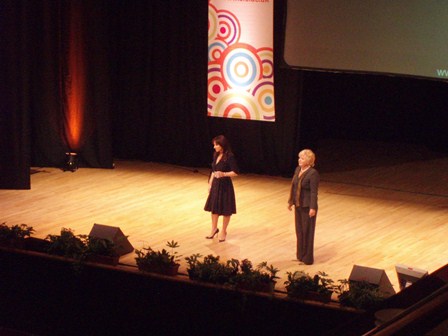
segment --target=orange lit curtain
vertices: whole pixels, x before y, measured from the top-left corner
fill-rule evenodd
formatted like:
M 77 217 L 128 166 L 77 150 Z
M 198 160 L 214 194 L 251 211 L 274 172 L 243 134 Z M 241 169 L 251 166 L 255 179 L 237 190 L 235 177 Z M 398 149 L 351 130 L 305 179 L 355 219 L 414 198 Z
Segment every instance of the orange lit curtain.
M 237 1 L 221 0 L 209 0 L 208 47 L 208 116 L 242 119 L 268 121 L 275 121 L 274 86 L 273 31 L 273 15 L 274 0 L 241 0 Z
M 67 61 L 62 63 L 66 65 L 66 71 L 62 94 L 66 97 L 64 109 L 64 137 L 68 146 L 69 151 L 79 152 L 82 148 L 83 142 L 84 123 L 86 110 L 86 81 L 85 42 L 84 25 L 82 7 L 80 1 L 71 1 L 69 9 L 68 43 Z
M 77 152 L 80 162 L 80 166 L 109 168 L 113 166 L 110 124 L 110 109 L 108 95 L 109 89 L 107 55 L 106 51 L 108 46 L 106 16 L 109 1 L 87 1 L 73 0 L 58 2 L 42 0 L 31 5 L 36 24 L 44 28 L 34 31 L 37 70 L 33 85 L 33 97 L 37 97 L 38 112 L 33 114 L 33 161 L 38 165 L 60 166 L 65 164 L 65 153 L 69 151 Z
M 232 141 L 233 149 L 240 154 L 239 164 L 244 171 L 279 173 L 292 171 L 290 162 L 295 165 L 294 149 L 295 139 L 298 135 L 296 109 L 299 99 L 287 98 L 294 94 L 300 73 L 287 71 L 288 80 L 283 80 L 286 70 L 276 66 L 276 80 L 277 109 L 283 113 L 276 115 L 276 122 L 243 122 L 229 118 L 210 118 L 205 114 L 207 99 L 207 45 L 208 3 L 203 1 L 152 0 L 132 1 L 113 1 L 107 0 L 75 1 L 82 4 L 82 10 L 85 80 L 83 125 L 80 156 L 88 167 L 113 167 L 113 158 L 163 162 L 199 167 L 208 165 L 210 161 L 210 139 L 217 134 L 226 134 Z M 65 88 L 69 74 L 69 32 L 71 12 L 71 1 L 40 0 L 36 1 L 5 0 L 11 4 L 11 21 L 17 22 L 0 33 L 11 35 L 10 46 L 30 64 L 25 68 L 22 63 L 13 63 L 20 71 L 12 78 L 20 88 L 17 99 L 23 106 L 23 113 L 29 115 L 32 165 L 36 167 L 61 167 L 65 162 L 65 153 L 69 148 L 65 139 L 66 109 L 68 105 Z M 21 128 L 17 135 L 29 136 Z M 288 90 L 282 89 L 282 83 L 287 83 Z M 280 51 L 278 38 L 275 50 Z M 11 62 L 21 59 L 11 57 Z M 281 18 L 276 25 L 281 26 Z

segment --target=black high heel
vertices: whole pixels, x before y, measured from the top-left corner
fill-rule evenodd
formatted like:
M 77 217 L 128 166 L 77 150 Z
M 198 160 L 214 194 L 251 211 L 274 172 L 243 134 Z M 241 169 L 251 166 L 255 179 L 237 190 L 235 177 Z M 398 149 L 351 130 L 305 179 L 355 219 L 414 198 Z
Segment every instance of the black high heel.
M 213 234 L 214 235 L 204 237 L 207 239 L 213 239 L 215 236 L 216 235 L 219 233 L 219 229 L 217 228 Z

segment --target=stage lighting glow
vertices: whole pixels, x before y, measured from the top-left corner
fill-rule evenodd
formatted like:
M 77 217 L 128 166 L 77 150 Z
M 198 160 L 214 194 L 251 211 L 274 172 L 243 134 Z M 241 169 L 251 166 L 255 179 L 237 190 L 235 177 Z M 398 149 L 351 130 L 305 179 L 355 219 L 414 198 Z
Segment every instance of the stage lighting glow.
M 68 60 L 68 77 L 66 82 L 65 93 L 67 98 L 66 121 L 65 130 L 67 140 L 70 150 L 79 151 L 81 146 L 81 142 L 83 137 L 83 128 L 85 108 L 85 90 L 86 83 L 84 51 L 84 46 L 82 21 L 82 12 L 79 5 L 72 4 L 71 9 Z

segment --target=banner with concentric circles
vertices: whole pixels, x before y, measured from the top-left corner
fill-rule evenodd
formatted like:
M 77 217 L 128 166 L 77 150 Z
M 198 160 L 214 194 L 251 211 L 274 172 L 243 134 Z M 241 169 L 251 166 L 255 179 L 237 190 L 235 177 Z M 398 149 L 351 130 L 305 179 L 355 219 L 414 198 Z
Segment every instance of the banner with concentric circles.
M 208 116 L 275 122 L 273 47 L 273 0 L 209 0 L 208 49 Z

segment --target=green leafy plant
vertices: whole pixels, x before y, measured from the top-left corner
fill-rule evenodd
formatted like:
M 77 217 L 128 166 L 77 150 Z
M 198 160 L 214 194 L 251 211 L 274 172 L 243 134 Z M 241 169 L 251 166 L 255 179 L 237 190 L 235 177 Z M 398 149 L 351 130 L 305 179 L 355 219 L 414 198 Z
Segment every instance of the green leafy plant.
M 203 257 L 199 254 L 193 254 L 192 256 L 185 258 L 188 265 L 187 271 L 190 279 L 195 280 L 218 284 L 223 284 L 230 283 L 230 280 L 238 273 L 239 261 L 235 259 L 231 259 L 221 263 L 220 257 L 211 255 L 205 256 L 201 262 L 200 258 Z
M 0 245 L 4 245 L 12 247 L 20 247 L 23 243 L 25 239 L 29 237 L 35 232 L 32 227 L 25 224 L 23 224 L 8 226 L 5 222 L 0 224 Z
M 47 252 L 50 254 L 61 256 L 68 258 L 75 259 L 77 263 L 81 263 L 85 261 L 111 265 L 117 265 L 119 260 L 119 255 L 117 254 L 114 242 L 108 239 L 95 237 L 87 235 L 75 235 L 72 229 L 62 228 L 60 234 L 61 235 L 49 235 L 45 238 L 48 242 Z
M 135 259 L 139 270 L 147 272 L 151 272 L 169 275 L 176 275 L 179 267 L 180 256 L 174 249 L 179 247 L 178 243 L 174 241 L 170 241 L 172 242 L 167 242 L 166 246 L 171 248 L 171 252 L 165 249 L 159 250 L 154 250 L 150 247 L 134 250 L 137 256 Z
M 66 257 L 68 258 L 81 259 L 85 251 L 86 247 L 85 241 L 82 236 L 76 236 L 72 230 L 67 228 L 62 228 L 59 235 L 49 235 L 45 238 L 50 242 L 47 253 L 51 254 Z
M 187 268 L 187 272 L 189 276 L 189 278 L 194 280 L 198 280 L 199 270 L 199 266 L 200 262 L 199 258 L 203 257 L 202 256 L 201 254 L 197 253 L 185 258 L 188 266 Z
M 116 246 L 114 242 L 109 239 L 96 237 L 85 235 L 78 235 L 84 243 L 84 249 L 81 257 L 82 261 L 92 262 L 116 266 L 119 261 L 119 256 L 116 250 Z
M 297 271 L 293 272 L 287 272 L 287 281 L 284 282 L 288 297 L 294 298 L 315 300 L 324 301 L 330 301 L 333 292 L 335 288 L 333 284 L 335 282 L 324 272 L 319 272 L 312 276 L 302 271 Z
M 265 261 L 261 263 L 254 269 L 251 261 L 245 259 L 241 261 L 239 266 L 240 268 L 239 272 L 233 277 L 232 277 L 231 281 L 237 288 L 256 291 L 269 292 L 273 291 L 278 278 L 277 274 L 279 270 L 272 265 L 268 265 Z
M 372 284 L 366 281 L 350 281 L 346 279 L 341 279 L 343 280 L 338 280 L 339 285 L 335 287 L 335 292 L 337 293 L 339 301 L 341 305 L 365 310 L 376 309 L 385 298 L 383 294 L 379 291 L 379 287 Z
M 86 255 L 98 255 L 105 256 L 114 257 L 118 256 L 114 242 L 109 239 L 93 237 L 87 235 L 78 236 L 84 241 L 85 248 L 83 253 Z

